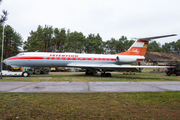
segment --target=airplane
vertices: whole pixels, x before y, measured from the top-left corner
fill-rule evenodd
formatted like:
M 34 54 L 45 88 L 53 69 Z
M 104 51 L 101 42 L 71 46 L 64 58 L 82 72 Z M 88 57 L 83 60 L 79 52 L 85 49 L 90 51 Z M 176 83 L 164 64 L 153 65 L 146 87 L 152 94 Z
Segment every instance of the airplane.
M 135 43 L 126 51 L 121 53 L 118 53 L 113 55 L 97 54 L 92 54 L 64 53 L 60 53 L 40 52 L 30 52 L 20 53 L 15 56 L 8 58 L 3 61 L 6 65 L 9 65 L 13 67 L 74 67 L 86 69 L 86 75 L 90 75 L 96 73 L 97 73 L 97 71 L 101 72 L 101 77 L 111 77 L 111 73 L 107 73 L 105 72 L 112 71 L 140 71 L 141 68 L 166 68 L 169 66 L 134 66 L 128 65 L 135 62 L 141 61 L 145 59 L 145 55 L 149 41 L 155 39 L 173 36 L 176 36 L 176 34 L 172 34 L 170 35 L 157 36 L 153 37 L 141 38 L 137 39 Z

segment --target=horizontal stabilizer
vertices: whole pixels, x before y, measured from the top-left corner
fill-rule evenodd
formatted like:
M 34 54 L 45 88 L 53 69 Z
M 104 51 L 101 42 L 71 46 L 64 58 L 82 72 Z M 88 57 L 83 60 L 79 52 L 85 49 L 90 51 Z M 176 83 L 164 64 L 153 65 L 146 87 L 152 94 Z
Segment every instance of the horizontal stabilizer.
M 166 35 L 160 36 L 150 37 L 144 38 L 140 38 L 137 40 L 142 40 L 149 41 L 153 39 L 164 38 L 164 37 L 177 36 L 177 34 L 172 34 L 170 35 Z

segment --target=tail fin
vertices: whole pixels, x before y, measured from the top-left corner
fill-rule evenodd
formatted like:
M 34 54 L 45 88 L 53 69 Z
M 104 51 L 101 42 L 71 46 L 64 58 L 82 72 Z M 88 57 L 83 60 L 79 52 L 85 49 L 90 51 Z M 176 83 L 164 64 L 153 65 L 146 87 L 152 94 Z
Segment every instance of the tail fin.
M 145 55 L 149 41 L 153 39 L 156 39 L 165 37 L 176 36 L 176 34 L 173 34 L 171 35 L 158 36 L 154 37 L 141 38 L 136 41 L 126 52 L 118 53 L 115 55 L 134 55 L 145 56 Z

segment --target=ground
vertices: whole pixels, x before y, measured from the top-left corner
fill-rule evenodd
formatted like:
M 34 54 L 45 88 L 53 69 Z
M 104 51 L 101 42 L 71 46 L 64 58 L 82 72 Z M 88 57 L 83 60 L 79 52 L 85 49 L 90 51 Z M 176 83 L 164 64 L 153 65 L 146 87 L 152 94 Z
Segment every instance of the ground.
M 146 60 L 159 61 L 180 61 L 180 55 L 169 53 L 155 52 L 147 52 L 145 56 L 146 58 Z
M 143 92 L 121 93 L 71 93 L 0 93 L 0 120 L 32 120 L 36 119 L 41 120 L 47 120 L 51 119 L 55 120 L 72 119 L 74 120 L 79 119 L 93 119 L 114 120 L 118 119 L 143 120 L 178 120 L 180 117 L 180 91 L 166 91 L 164 92 Z M 38 82 L 45 81 L 130 81 L 179 81 L 180 78 L 174 75 L 170 76 L 166 76 L 165 73 L 139 73 L 135 75 L 124 75 L 121 73 L 113 73 L 113 78 L 102 78 L 98 76 L 85 76 L 84 73 L 54 73 L 54 75 L 38 75 L 38 77 L 34 75 L 29 78 L 17 78 L 19 77 L 12 78 L 8 78 L 0 80 L 1 81 L 34 81 Z M 40 79 L 41 76 L 52 77 L 52 79 Z

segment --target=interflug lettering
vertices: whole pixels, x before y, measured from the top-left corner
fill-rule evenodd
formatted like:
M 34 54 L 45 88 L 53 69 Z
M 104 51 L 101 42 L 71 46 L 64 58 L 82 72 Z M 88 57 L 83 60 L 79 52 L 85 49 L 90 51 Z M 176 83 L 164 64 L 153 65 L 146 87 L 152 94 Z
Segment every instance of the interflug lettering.
M 57 57 L 78 57 L 78 55 L 71 55 L 59 54 L 50 54 L 50 56 Z

